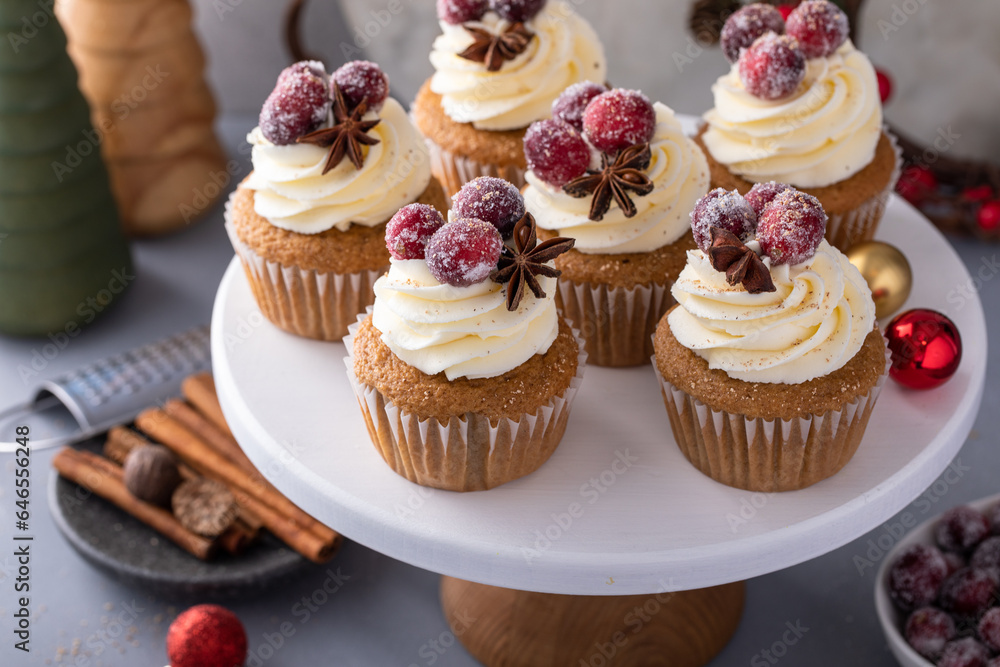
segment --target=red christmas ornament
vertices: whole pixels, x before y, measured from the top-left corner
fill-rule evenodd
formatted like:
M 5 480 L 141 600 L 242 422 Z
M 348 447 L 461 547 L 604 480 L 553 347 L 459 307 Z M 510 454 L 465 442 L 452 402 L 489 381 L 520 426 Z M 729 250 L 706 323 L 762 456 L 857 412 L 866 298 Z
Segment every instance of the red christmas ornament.
M 992 187 L 986 183 L 978 186 L 970 187 L 963 189 L 960 196 L 967 201 L 980 202 L 984 202 L 991 199 L 994 195 Z
M 796 8 L 797 4 L 789 4 L 781 4 L 777 6 L 777 9 L 780 13 L 783 19 L 783 20 L 787 21 L 790 14 Z
M 937 180 L 934 174 L 928 167 L 920 165 L 912 165 L 903 171 L 896 185 L 896 191 L 914 206 L 918 206 L 925 198 L 937 188 Z
M 888 101 L 892 94 L 893 87 L 892 82 L 887 73 L 880 69 L 876 69 L 876 73 L 880 97 L 882 104 L 884 104 Z
M 239 667 L 243 665 L 247 654 L 247 637 L 241 622 L 236 615 L 221 606 L 205 604 L 192 607 L 178 616 L 170 626 L 167 637 L 167 651 L 171 667 Z
M 885 333 L 891 355 L 890 376 L 899 383 L 913 389 L 927 389 L 939 386 L 949 379 L 958 368 L 962 354 L 962 342 L 957 328 L 951 320 L 939 312 L 927 309 L 913 309 L 896 316 L 889 324 Z
M 995 200 L 984 203 L 980 208 L 977 215 L 977 222 L 980 228 L 986 231 L 991 231 L 1000 226 L 1000 200 Z

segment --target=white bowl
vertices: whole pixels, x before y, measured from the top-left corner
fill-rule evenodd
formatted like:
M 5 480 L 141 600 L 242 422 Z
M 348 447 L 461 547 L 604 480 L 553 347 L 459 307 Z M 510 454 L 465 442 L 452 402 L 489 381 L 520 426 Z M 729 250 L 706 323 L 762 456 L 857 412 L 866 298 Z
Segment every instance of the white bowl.
M 894 606 L 888 592 L 888 576 L 890 568 L 903 550 L 916 543 L 934 545 L 934 527 L 942 515 L 937 515 L 916 526 L 899 541 L 888 553 L 881 564 L 876 578 L 875 591 L 875 604 L 877 615 L 893 655 L 903 667 L 934 667 L 934 664 L 915 651 L 906 641 L 903 635 L 903 627 L 907 617 Z M 982 512 L 1000 503 L 1000 493 L 966 504 Z

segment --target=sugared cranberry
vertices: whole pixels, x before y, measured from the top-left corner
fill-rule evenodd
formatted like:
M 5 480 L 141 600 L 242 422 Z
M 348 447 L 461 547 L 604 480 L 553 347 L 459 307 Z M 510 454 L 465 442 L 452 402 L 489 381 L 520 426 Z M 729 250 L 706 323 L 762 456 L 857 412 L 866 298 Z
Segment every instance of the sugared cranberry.
M 263 105 L 259 117 L 259 126 L 265 138 L 274 145 L 288 145 L 294 143 L 300 137 L 320 127 L 327 120 L 332 101 L 324 73 L 315 71 L 316 62 L 304 61 L 286 68 L 279 76 L 276 86 Z
M 987 518 L 980 512 L 968 506 L 957 506 L 945 512 L 935 527 L 935 541 L 942 550 L 965 553 L 985 538 L 990 532 L 990 527 Z
M 948 574 L 949 576 L 955 572 L 968 566 L 968 564 L 965 559 L 961 555 L 954 552 L 944 552 L 943 554 L 946 562 L 948 565 Z
M 744 87 L 751 95 L 766 100 L 776 100 L 792 95 L 805 77 L 806 58 L 795 40 L 785 35 L 781 36 L 769 33 L 757 39 L 739 58 L 738 67 L 740 79 Z
M 937 664 L 938 667 L 986 667 L 989 656 L 988 649 L 970 636 L 962 639 L 954 640 L 945 645 L 942 655 Z
M 786 25 L 786 33 L 798 40 L 807 58 L 825 57 L 834 53 L 847 39 L 849 32 L 849 25 L 847 15 L 833 3 L 826 0 L 805 0 L 789 16 Z
M 934 607 L 923 607 L 912 613 L 906 622 L 904 633 L 906 640 L 918 653 L 932 660 L 940 656 L 945 644 L 956 636 L 956 629 L 954 621 L 948 614 Z
M 720 35 L 720 45 L 724 55 L 730 63 L 734 63 L 738 60 L 742 50 L 749 47 L 757 38 L 768 32 L 783 34 L 785 30 L 785 23 L 780 11 L 773 6 L 763 3 L 754 3 L 743 7 L 735 12 L 726 20 Z
M 383 105 L 388 96 L 389 90 L 389 78 L 376 63 L 368 61 L 352 61 L 342 66 L 335 71 L 331 78 L 340 88 L 347 102 L 353 106 L 359 105 L 363 100 L 367 102 L 369 110 L 378 111 Z
M 509 238 L 515 224 L 525 213 L 524 199 L 516 187 L 503 179 L 495 177 L 479 177 L 466 183 L 453 198 L 452 208 L 456 217 L 482 220 L 493 224 L 504 238 Z
M 993 658 L 987 663 L 987 667 L 1000 667 L 1000 656 L 998 656 Z
M 969 567 L 960 570 L 946 579 L 941 587 L 939 600 L 942 608 L 960 617 L 977 618 L 997 601 L 998 580 L 996 575 L 989 570 Z
M 777 195 L 792 187 L 788 184 L 772 181 L 764 183 L 755 183 L 745 197 L 746 201 L 754 210 L 758 217 L 762 214 L 764 210 L 773 200 Z
M 604 85 L 589 81 L 583 81 L 572 85 L 565 89 L 553 103 L 552 108 L 553 118 L 567 122 L 578 131 L 583 131 L 583 114 L 590 101 L 597 96 L 608 91 Z
M 524 151 L 529 169 L 542 180 L 557 188 L 585 173 L 590 163 L 590 150 L 582 136 L 569 124 L 559 120 L 551 119 L 533 123 L 524 136 Z
M 904 169 L 896 185 L 896 191 L 912 205 L 917 206 L 932 193 L 936 190 L 938 184 L 935 175 L 928 167 L 921 165 L 912 165 Z
M 479 20 L 489 8 L 489 0 L 437 0 L 437 12 L 439 19 L 450 24 L 456 25 L 471 21 Z
M 428 268 L 439 282 L 458 287 L 465 287 L 485 280 L 496 267 L 503 245 L 499 232 L 492 224 L 481 220 L 471 219 L 460 219 L 444 225 L 431 236 L 425 251 Z
M 584 134 L 593 146 L 599 150 L 613 155 L 630 146 L 650 141 L 654 135 L 656 122 L 655 110 L 649 99 L 639 91 L 633 90 L 615 89 L 596 96 L 588 104 L 584 112 L 583 121 Z
M 329 77 L 322 62 L 318 61 L 300 61 L 286 68 L 279 74 L 276 85 L 279 85 L 287 78 L 303 72 L 310 72 L 316 76 L 328 81 Z
M 500 17 L 512 22 L 524 22 L 533 18 L 544 8 L 547 0 L 490 0 L 490 8 L 497 13 Z
M 757 237 L 763 252 L 770 256 L 773 264 L 797 264 L 812 257 L 825 234 L 827 217 L 819 201 L 814 197 L 791 188 L 777 195 L 758 220 Z
M 716 188 L 697 201 L 690 215 L 692 231 L 695 242 L 702 251 L 707 253 L 711 245 L 711 227 L 719 227 L 729 231 L 744 241 L 752 237 L 757 226 L 757 216 L 749 204 L 736 190 L 728 191 L 722 188 Z
M 890 568 L 888 584 L 890 596 L 899 608 L 909 611 L 928 605 L 936 599 L 940 587 L 946 576 L 947 565 L 941 552 L 934 547 L 922 544 L 916 544 L 905 549 Z
M 385 233 L 386 245 L 392 257 L 399 260 L 424 259 L 426 246 L 430 238 L 445 223 L 442 215 L 434 207 L 423 204 L 415 203 L 406 206 L 399 210 L 390 220 L 387 224 Z
M 1000 576 L 1000 536 L 994 536 L 986 539 L 977 546 L 970 559 L 969 565 L 973 567 L 996 570 Z
M 985 613 L 979 623 L 977 630 L 981 641 L 989 648 L 994 651 L 1000 652 L 1000 607 L 994 607 Z

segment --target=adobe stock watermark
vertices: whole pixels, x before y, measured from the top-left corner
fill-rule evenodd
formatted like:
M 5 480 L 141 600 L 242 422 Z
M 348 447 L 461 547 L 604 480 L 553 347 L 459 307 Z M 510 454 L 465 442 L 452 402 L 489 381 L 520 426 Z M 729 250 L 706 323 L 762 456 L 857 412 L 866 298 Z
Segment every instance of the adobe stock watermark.
M 37 35 L 39 30 L 45 28 L 51 20 L 55 20 L 54 11 L 55 0 L 37 0 L 36 4 L 39 10 L 30 15 L 21 17 L 21 29 L 17 32 L 9 31 L 7 35 L 8 41 L 14 53 L 18 54 L 21 48 Z
M 748 497 L 745 496 L 741 498 L 740 507 L 735 513 L 731 512 L 726 514 L 726 520 L 734 536 L 739 531 L 740 527 L 747 524 L 754 519 L 760 510 L 765 507 L 774 494 L 770 493 L 755 492 Z
M 678 73 L 683 73 L 685 68 L 691 65 L 709 48 L 713 47 L 718 41 L 718 37 L 726 21 L 733 12 L 728 10 L 720 13 L 717 19 L 712 20 L 709 24 L 704 24 L 697 34 L 687 36 L 686 43 L 683 50 L 675 50 L 671 56 Z
M 417 667 L 434 665 L 450 648 L 454 646 L 458 639 L 466 633 L 478 619 L 470 615 L 466 609 L 456 613 L 452 620 L 453 628 L 442 632 L 436 637 L 432 638 L 420 646 L 417 652 L 418 657 L 422 658 L 422 663 L 410 663 L 409 667 Z
M 223 340 L 227 350 L 231 351 L 240 346 L 250 339 L 253 335 L 264 323 L 267 320 L 260 310 L 255 308 L 246 315 L 238 318 L 235 326 L 231 331 L 227 331 L 223 337 Z
M 957 308 L 963 308 L 967 302 L 975 298 L 985 284 L 991 281 L 1000 271 L 1000 261 L 995 253 L 989 257 L 981 256 L 979 268 L 973 272 L 971 270 L 969 279 L 950 290 L 946 296 L 946 301 Z
M 902 0 L 902 2 L 892 4 L 892 10 L 887 18 L 881 18 L 877 20 L 876 25 L 882 35 L 883 41 L 887 41 L 892 34 L 899 31 L 920 9 L 923 6 L 927 4 L 927 0 Z
M 661 591 L 650 596 L 641 604 L 636 605 L 626 613 L 622 620 L 621 629 L 617 630 L 607 637 L 607 641 L 596 641 L 593 646 L 593 652 L 586 658 L 581 658 L 578 667 L 606 667 L 616 664 L 616 658 L 620 651 L 627 646 L 631 638 L 639 634 L 675 597 L 673 577 L 668 582 L 658 581 Z
M 352 42 L 341 41 L 339 47 L 346 61 L 357 59 L 358 56 L 363 56 L 363 52 L 382 31 L 391 24 L 395 17 L 402 13 L 405 9 L 403 0 L 388 0 L 385 4 L 375 9 L 369 9 L 370 20 L 365 21 L 362 25 L 354 25 L 351 32 L 352 36 Z M 414 0 L 406 0 L 406 4 L 412 4 Z
M 785 622 L 785 628 L 780 637 L 768 647 L 755 654 L 750 661 L 751 667 L 768 667 L 776 664 L 788 654 L 790 648 L 796 645 L 811 628 L 804 625 L 801 620 L 797 619 L 794 623 L 790 621 Z

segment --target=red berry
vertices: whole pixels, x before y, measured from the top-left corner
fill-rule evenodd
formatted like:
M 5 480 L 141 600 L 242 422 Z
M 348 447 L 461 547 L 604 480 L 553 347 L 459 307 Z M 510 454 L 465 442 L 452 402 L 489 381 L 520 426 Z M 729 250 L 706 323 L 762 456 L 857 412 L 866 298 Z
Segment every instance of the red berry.
M 754 210 L 756 215 L 759 217 L 776 196 L 786 190 L 793 189 L 790 185 L 773 181 L 763 183 L 755 183 L 745 197 L 746 201 Z
M 946 579 L 940 588 L 940 606 L 958 617 L 977 618 L 987 610 L 995 602 L 998 589 L 998 580 L 996 575 L 989 570 L 970 567 L 960 570 Z
M 987 518 L 980 512 L 968 506 L 957 506 L 946 511 L 938 522 L 935 528 L 935 541 L 942 550 L 963 553 L 971 549 L 989 535 L 990 527 Z
M 879 69 L 876 69 L 876 74 L 881 103 L 884 104 L 888 101 L 892 93 L 892 83 L 890 77 L 883 71 Z
M 461 24 L 466 22 L 480 20 L 488 9 L 489 4 L 488 0 L 437 0 L 437 14 L 439 19 L 453 25 Z
M 781 15 L 784 21 L 787 21 L 791 13 L 795 8 L 795 4 L 782 4 L 777 6 L 777 9 Z
M 989 656 L 988 650 L 981 644 L 971 637 L 964 638 L 952 641 L 945 645 L 941 658 L 937 663 L 937 667 L 986 667 Z
M 280 74 L 275 88 L 266 100 L 260 112 L 259 125 L 264 137 L 274 145 L 288 145 L 294 143 L 300 137 L 318 128 L 327 121 L 331 103 L 331 99 L 324 73 L 317 73 L 315 63 L 303 61 L 288 67 Z
M 378 111 L 383 105 L 388 96 L 389 90 L 389 78 L 376 63 L 368 61 L 352 61 L 338 68 L 332 75 L 332 82 L 338 85 L 347 102 L 354 107 L 358 105 L 363 101 L 367 101 L 368 110 Z
M 612 154 L 636 144 L 644 143 L 650 141 L 655 133 L 656 115 L 652 104 L 648 98 L 639 91 L 634 90 L 614 89 L 601 94 L 592 99 L 585 109 L 583 119 L 584 134 L 591 144 L 600 151 Z
M 478 219 L 464 218 L 445 224 L 432 235 L 426 246 L 426 261 L 431 272 L 439 282 L 458 287 L 464 287 L 486 280 L 496 267 L 503 246 L 503 242 L 497 229 L 490 223 Z
M 984 202 L 993 198 L 994 194 L 993 188 L 987 184 L 982 184 L 978 186 L 969 187 L 962 190 L 961 197 L 966 200 L 976 202 Z
M 786 24 L 786 33 L 797 40 L 807 58 L 825 57 L 834 53 L 847 39 L 849 32 L 848 16 L 837 6 L 827 0 L 807 0 L 800 4 L 790 14 Z
M 572 85 L 565 89 L 553 103 L 552 108 L 553 118 L 567 122 L 578 131 L 583 131 L 583 114 L 590 101 L 595 97 L 608 91 L 604 85 L 588 81 L 583 81 Z
M 524 22 L 529 20 L 536 16 L 545 6 L 547 0 L 490 0 L 490 8 L 498 14 L 502 18 L 512 22 Z
M 978 568 L 995 570 L 998 575 L 1000 575 L 1000 536 L 994 536 L 986 539 L 979 543 L 969 561 L 970 566 Z
M 992 607 L 981 619 L 977 629 L 980 638 L 987 647 L 994 651 L 1000 652 L 1000 607 Z
M 767 33 L 758 39 L 741 54 L 738 64 L 739 76 L 744 87 L 750 94 L 765 100 L 776 100 L 792 95 L 805 77 L 806 59 L 797 42 L 792 38 L 786 35 L 779 36 L 772 33 Z
M 997 656 L 992 659 L 987 663 L 987 667 L 1000 667 L 1000 656 Z
M 1000 226 L 1000 200 L 995 200 L 983 204 L 980 208 L 977 214 L 977 222 L 981 229 L 987 231 L 991 231 Z
M 386 245 L 392 257 L 399 260 L 418 259 L 424 259 L 427 242 L 436 231 L 445 224 L 443 217 L 433 206 L 415 203 L 401 208 L 390 220 L 387 224 L 385 233 Z
M 247 653 L 247 638 L 241 622 L 231 611 L 216 605 L 205 604 L 192 607 L 177 617 L 170 626 L 166 639 L 167 651 L 171 667 L 233 667 L 244 664 Z
M 773 264 L 797 264 L 812 257 L 825 234 L 827 218 L 822 206 L 815 197 L 793 189 L 790 189 L 777 195 L 758 220 L 757 237 L 763 252 L 770 256 Z
M 948 567 L 948 576 L 969 565 L 964 558 L 959 554 L 952 552 L 944 552 L 943 554 Z
M 937 180 L 934 174 L 928 167 L 920 165 L 912 165 L 904 169 L 896 185 L 896 191 L 914 206 L 918 205 L 937 188 Z
M 906 610 L 911 610 L 928 605 L 936 599 L 940 586 L 945 579 L 948 567 L 940 550 L 928 545 L 916 544 L 904 550 L 890 568 L 888 585 L 890 596 L 899 608 Z
M 751 46 L 756 39 L 768 32 L 783 34 L 785 30 L 785 23 L 780 11 L 771 5 L 762 3 L 754 3 L 743 7 L 734 13 L 726 20 L 720 35 L 720 45 L 724 55 L 730 63 L 735 63 L 739 58 L 742 50 Z
M 707 253 L 711 245 L 711 227 L 719 227 L 732 233 L 744 241 L 748 240 L 752 237 L 757 226 L 757 216 L 749 204 L 736 190 L 727 191 L 722 188 L 716 188 L 697 201 L 690 215 L 692 231 L 695 242 L 702 251 Z
M 452 199 L 452 209 L 457 218 L 472 218 L 485 221 L 495 226 L 503 238 L 509 238 L 514 226 L 525 214 L 524 198 L 516 187 L 503 179 L 495 177 L 479 177 L 466 183 Z
M 906 640 L 918 653 L 932 660 L 939 657 L 946 643 L 954 638 L 956 634 L 956 627 L 954 621 L 948 614 L 934 607 L 923 607 L 912 613 L 906 622 L 904 633 Z
M 524 136 L 524 151 L 529 169 L 537 176 L 554 187 L 560 187 L 569 181 L 585 173 L 590 163 L 590 150 L 583 138 L 572 126 L 560 120 L 550 119 L 533 123 Z
M 276 85 L 280 85 L 286 78 L 290 77 L 302 72 L 309 72 L 327 81 L 329 77 L 322 62 L 318 61 L 299 61 L 283 70 L 279 75 Z

